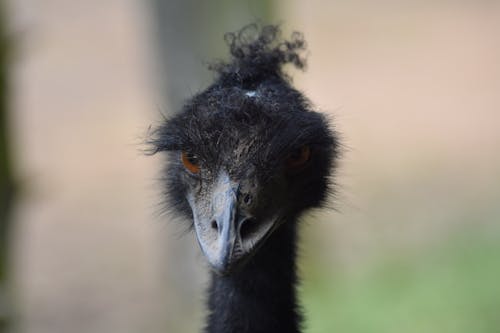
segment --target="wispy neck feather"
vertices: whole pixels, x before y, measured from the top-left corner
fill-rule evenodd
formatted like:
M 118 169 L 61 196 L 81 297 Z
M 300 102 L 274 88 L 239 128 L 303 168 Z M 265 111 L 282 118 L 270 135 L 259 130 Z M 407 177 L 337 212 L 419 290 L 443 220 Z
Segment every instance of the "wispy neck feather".
M 281 226 L 266 242 L 254 257 L 238 272 L 228 276 L 219 276 L 213 273 L 209 294 L 208 306 L 210 313 L 205 333 L 274 333 L 278 332 L 295 333 L 299 332 L 301 317 L 297 307 L 295 286 L 297 281 L 295 260 L 296 256 L 296 230 L 297 226 L 295 221 L 288 221 Z

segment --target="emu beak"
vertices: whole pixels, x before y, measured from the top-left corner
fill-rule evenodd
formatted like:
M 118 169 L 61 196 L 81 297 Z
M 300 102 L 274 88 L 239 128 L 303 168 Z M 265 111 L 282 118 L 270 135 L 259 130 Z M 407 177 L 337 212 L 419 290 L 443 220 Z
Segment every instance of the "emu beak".
M 193 212 L 196 235 L 202 251 L 210 264 L 215 271 L 220 274 L 226 274 L 231 266 L 233 250 L 237 239 L 237 221 L 238 203 L 237 196 L 238 186 L 233 184 L 227 175 L 223 174 L 213 192 L 212 199 L 204 209 L 210 212 L 206 214 L 201 213 L 201 209 L 194 204 L 192 200 L 189 200 Z
M 237 236 L 236 224 L 237 206 L 237 197 L 235 192 L 230 188 L 226 189 L 222 189 L 222 191 L 215 194 L 214 203 L 215 215 L 210 223 L 211 223 L 211 228 L 218 233 L 217 238 L 211 249 L 203 249 L 205 255 L 214 269 L 218 272 L 223 274 L 229 269 Z
M 202 251 L 214 271 L 222 275 L 229 274 L 242 260 L 250 255 L 255 248 L 255 244 L 259 243 L 268 233 L 274 224 L 270 221 L 259 226 L 255 232 L 241 235 L 242 225 L 246 223 L 256 223 L 244 208 L 239 207 L 238 192 L 239 184 L 232 182 L 227 174 L 223 173 L 219 178 L 218 182 L 212 193 L 211 200 L 202 204 L 195 205 L 193 200 L 189 200 L 193 212 L 196 235 Z

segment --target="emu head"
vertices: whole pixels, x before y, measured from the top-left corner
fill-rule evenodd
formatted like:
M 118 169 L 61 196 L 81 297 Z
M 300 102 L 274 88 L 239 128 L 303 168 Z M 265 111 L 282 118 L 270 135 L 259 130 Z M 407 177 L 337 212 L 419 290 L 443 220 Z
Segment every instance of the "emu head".
M 280 65 L 286 62 L 285 52 L 296 55 L 295 47 L 284 52 L 280 46 L 272 46 L 278 31 L 276 27 L 264 27 L 260 33 L 243 49 L 239 35 L 232 40 L 231 48 L 233 57 L 233 63 L 217 65 L 218 78 L 214 84 L 187 102 L 182 111 L 159 126 L 154 133 L 152 142 L 155 151 L 166 151 L 170 157 L 166 172 L 166 193 L 170 207 L 191 221 L 201 248 L 213 270 L 220 274 L 228 274 L 242 266 L 283 223 L 291 223 L 306 209 L 319 206 L 323 203 L 329 189 L 331 169 L 337 150 L 337 141 L 325 118 L 320 114 L 312 111 L 306 99 L 298 91 L 291 87 L 281 72 Z M 248 53 L 259 42 L 261 49 L 254 49 L 253 58 Z M 254 63 L 257 56 L 269 59 L 260 59 L 261 63 Z M 236 50 L 243 50 L 239 57 L 235 54 Z M 274 35 L 264 38 L 269 31 Z

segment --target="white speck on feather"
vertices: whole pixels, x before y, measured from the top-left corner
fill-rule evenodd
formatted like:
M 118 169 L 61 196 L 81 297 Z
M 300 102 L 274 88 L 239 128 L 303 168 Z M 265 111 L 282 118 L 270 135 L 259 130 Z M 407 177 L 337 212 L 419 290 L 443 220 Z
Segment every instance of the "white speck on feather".
M 256 91 L 249 91 L 244 94 L 248 97 L 255 97 L 257 95 Z

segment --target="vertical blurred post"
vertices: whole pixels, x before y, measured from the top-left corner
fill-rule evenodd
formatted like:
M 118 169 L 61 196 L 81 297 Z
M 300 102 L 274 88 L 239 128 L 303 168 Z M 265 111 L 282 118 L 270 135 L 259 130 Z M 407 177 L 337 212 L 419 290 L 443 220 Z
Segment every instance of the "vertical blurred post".
M 156 44 L 157 64 L 160 70 L 155 78 L 160 86 L 158 90 L 162 95 L 167 109 L 162 111 L 168 116 L 180 110 L 184 100 L 204 88 L 210 81 L 211 76 L 206 67 L 206 62 L 219 58 L 227 57 L 227 53 L 223 40 L 223 33 L 238 30 L 243 26 L 253 22 L 272 23 L 274 0 L 254 0 L 242 1 L 220 0 L 211 1 L 195 0 L 152 0 L 153 30 Z M 194 259 L 199 253 L 195 240 L 185 236 L 184 239 L 174 242 L 167 242 L 166 266 L 165 273 L 168 286 L 168 324 L 170 331 L 190 331 L 197 330 L 199 325 L 201 300 L 200 290 L 194 287 L 204 281 L 205 267 L 196 267 Z M 171 228 L 167 232 L 175 232 Z
M 0 332 L 7 331 L 10 320 L 9 316 L 11 312 L 8 296 L 7 282 L 8 276 L 8 259 L 9 232 L 11 228 L 10 221 L 14 196 L 14 189 L 12 171 L 12 166 L 9 153 L 8 128 L 8 104 L 9 85 L 8 78 L 9 45 L 6 30 L 6 9 L 5 2 L 0 0 Z

